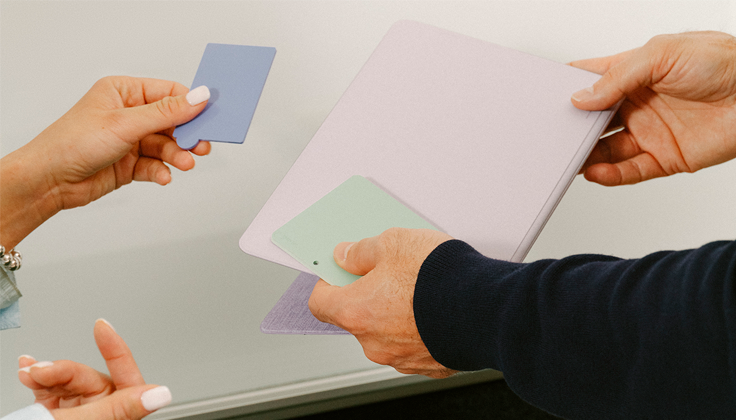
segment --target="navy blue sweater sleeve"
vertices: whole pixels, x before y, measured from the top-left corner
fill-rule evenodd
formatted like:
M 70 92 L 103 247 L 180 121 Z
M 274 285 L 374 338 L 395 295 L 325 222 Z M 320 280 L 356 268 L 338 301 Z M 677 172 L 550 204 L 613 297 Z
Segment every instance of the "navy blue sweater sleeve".
M 558 260 L 543 260 L 531 263 L 512 263 L 486 258 L 462 241 L 454 240 L 439 245 L 422 264 L 415 289 L 414 310 L 418 331 L 433 357 L 444 366 L 459 370 L 496 369 L 502 371 L 510 388 L 530 403 L 561 417 L 607 419 L 665 418 L 710 419 L 736 418 L 736 290 L 736 242 L 715 242 L 694 250 L 656 253 L 640 259 L 626 260 L 600 255 L 577 255 Z

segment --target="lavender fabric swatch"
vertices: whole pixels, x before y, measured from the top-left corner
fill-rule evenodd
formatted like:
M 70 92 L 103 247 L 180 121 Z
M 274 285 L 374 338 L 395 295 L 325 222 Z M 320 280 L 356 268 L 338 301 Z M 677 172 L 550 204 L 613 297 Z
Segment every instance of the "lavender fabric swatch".
M 308 300 L 319 277 L 311 274 L 300 273 L 292 284 L 282 296 L 262 322 L 260 328 L 263 333 L 272 334 L 331 335 L 344 335 L 350 333 L 338 327 L 318 320 L 313 316 L 308 307 Z

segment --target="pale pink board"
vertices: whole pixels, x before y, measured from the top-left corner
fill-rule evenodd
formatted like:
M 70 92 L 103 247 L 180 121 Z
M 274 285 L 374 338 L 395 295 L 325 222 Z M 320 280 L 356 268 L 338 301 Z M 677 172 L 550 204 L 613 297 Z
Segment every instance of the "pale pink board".
M 394 24 L 242 237 L 239 245 L 246 253 L 302 271 L 309 271 L 271 242 L 271 234 L 351 176 L 363 175 L 442 231 L 467 242 L 487 256 L 521 262 L 616 110 L 588 112 L 575 109 L 570 101 L 571 94 L 593 84 L 600 76 L 562 64 L 417 22 L 403 21 Z

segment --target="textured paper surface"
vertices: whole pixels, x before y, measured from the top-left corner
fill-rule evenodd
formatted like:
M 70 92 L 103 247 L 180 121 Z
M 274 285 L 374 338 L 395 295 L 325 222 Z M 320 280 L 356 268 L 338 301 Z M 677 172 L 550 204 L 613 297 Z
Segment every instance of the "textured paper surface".
M 601 76 L 463 35 L 416 22 L 404 21 L 394 24 L 239 241 L 244 252 L 302 271 L 302 265 L 271 242 L 271 234 L 354 174 L 362 174 L 439 229 L 456 238 L 464 240 L 488 257 L 521 262 L 616 110 L 590 112 L 576 109 L 569 99 L 574 92 L 592 85 Z
M 321 322 L 314 317 L 308 307 L 308 301 L 312 291 L 320 277 L 301 272 L 295 280 L 261 323 L 261 332 L 269 334 L 294 334 L 317 335 L 331 335 L 350 334 L 346 331 L 331 324 Z
M 208 43 L 192 84 L 191 89 L 204 85 L 209 88 L 211 96 L 205 109 L 194 119 L 177 127 L 173 134 L 181 148 L 189 150 L 195 147 L 200 140 L 243 144 L 276 52 L 275 48 L 264 47 Z

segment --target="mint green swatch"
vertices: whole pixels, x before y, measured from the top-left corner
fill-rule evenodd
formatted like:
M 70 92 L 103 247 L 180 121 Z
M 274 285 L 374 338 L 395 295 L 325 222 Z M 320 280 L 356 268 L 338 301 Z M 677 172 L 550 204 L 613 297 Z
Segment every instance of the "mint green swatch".
M 341 242 L 356 242 L 362 239 L 378 235 L 392 227 L 437 229 L 425 220 L 365 178 L 360 176 L 353 176 L 272 234 L 272 242 L 313 272 L 332 285 L 344 286 L 356 280 L 360 277 L 349 273 L 338 266 L 333 257 L 333 249 Z

